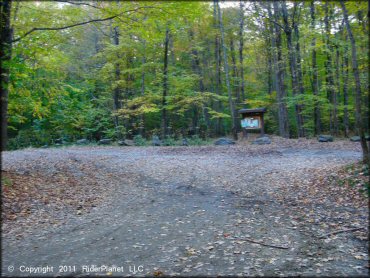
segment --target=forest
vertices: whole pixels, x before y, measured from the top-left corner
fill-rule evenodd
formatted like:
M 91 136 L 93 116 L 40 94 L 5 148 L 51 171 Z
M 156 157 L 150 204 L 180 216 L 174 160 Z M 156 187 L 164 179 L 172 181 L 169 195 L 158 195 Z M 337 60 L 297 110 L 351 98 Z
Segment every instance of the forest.
M 141 142 L 156 136 L 169 141 L 187 137 L 202 140 L 230 134 L 236 139 L 241 130 L 239 109 L 246 108 L 267 107 L 265 120 L 266 132 L 286 138 L 309 138 L 321 134 L 330 134 L 336 137 L 360 136 L 365 160 L 369 155 L 366 137 L 369 133 L 369 100 L 368 59 L 369 7 L 367 1 L 266 1 L 244 2 L 121 1 L 6 1 L 1 1 L 1 134 L 3 150 L 48 145 L 60 139 L 69 142 L 84 138 L 94 141 L 106 138 L 117 140 L 128 138 Z
M 68 276 L 73 277 L 133 277 L 369 277 L 369 167 L 370 163 L 369 98 L 369 31 L 370 1 L 321 0 L 289 1 L 118 1 L 61 0 L 47 1 L 0 0 L 1 191 L 2 273 L 8 277 Z

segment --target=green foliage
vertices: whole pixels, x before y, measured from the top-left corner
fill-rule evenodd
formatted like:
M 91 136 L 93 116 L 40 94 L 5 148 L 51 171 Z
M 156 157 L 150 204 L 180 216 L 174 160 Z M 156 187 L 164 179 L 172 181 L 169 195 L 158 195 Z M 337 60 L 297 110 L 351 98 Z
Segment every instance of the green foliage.
M 166 146 L 173 146 L 177 145 L 177 143 L 174 137 L 172 136 L 167 135 L 162 141 L 163 141 L 163 145 Z
M 192 137 L 188 139 L 188 144 L 191 145 L 199 146 L 202 145 L 206 145 L 210 144 L 211 141 L 207 140 L 203 140 L 203 139 L 198 136 L 200 135 L 193 135 Z
M 136 146 L 144 146 L 148 145 L 147 141 L 140 135 L 135 135 L 133 138 L 133 140 Z
M 3 176 L 1 178 L 1 183 L 4 185 L 9 187 L 13 185 L 13 182 L 10 178 Z
M 67 138 L 71 142 L 84 137 L 94 142 L 102 138 L 122 139 L 134 135 L 135 145 L 147 145 L 146 139 L 136 134 L 141 134 L 140 128 L 144 128 L 148 138 L 153 134 L 161 134 L 162 114 L 165 108 L 169 125 L 176 137 L 197 128 L 201 137 L 206 138 L 210 134 L 218 135 L 230 131 L 231 122 L 225 78 L 224 62 L 221 58 L 220 73 L 217 72 L 216 48 L 215 39 L 219 37 L 218 22 L 213 17 L 213 2 L 119 2 L 95 3 L 99 8 L 71 4 L 42 1 L 38 3 L 20 2 L 17 13 L 12 19 L 15 39 L 34 27 L 59 27 L 95 18 L 105 18 L 122 14 L 108 22 L 100 22 L 57 31 L 36 31 L 14 44 L 12 59 L 9 64 L 10 72 L 8 120 L 9 124 L 9 148 L 14 149 L 35 146 L 51 145 L 58 138 Z M 324 2 L 315 2 L 316 14 L 318 28 L 312 29 L 309 3 L 299 4 L 298 26 L 304 93 L 293 96 L 292 92 L 285 33 L 283 33 L 282 56 L 285 63 L 285 88 L 288 96 L 283 100 L 288 107 L 290 130 L 293 137 L 297 135 L 295 106 L 300 103 L 303 108 L 304 127 L 309 137 L 314 135 L 313 107 L 316 102 L 320 109 L 323 132 L 330 131 L 333 110 L 336 109 L 340 132 L 344 130 L 344 110 L 348 110 L 350 130 L 354 132 L 355 114 L 354 79 L 352 73 L 352 60 L 347 31 L 341 24 L 343 17 L 339 3 L 329 2 L 333 12 L 331 20 L 336 26 L 329 35 L 329 39 L 334 48 L 334 54 L 328 47 L 322 22 L 325 15 Z M 266 107 L 265 121 L 266 133 L 278 134 L 278 102 L 274 83 L 275 67 L 272 55 L 270 27 L 266 7 L 257 3 L 245 13 L 245 24 L 243 66 L 238 58 L 240 16 L 238 7 L 224 8 L 225 41 L 228 52 L 232 93 L 237 109 L 246 108 Z M 364 100 L 368 99 L 368 48 L 367 23 L 366 14 L 367 8 L 366 3 L 346 2 L 358 51 L 358 63 Z M 170 33 L 167 96 L 163 105 L 164 74 L 163 68 L 165 30 L 168 26 Z M 335 105 L 329 94 L 326 67 L 329 53 L 333 56 L 330 70 L 334 75 L 334 90 L 338 99 Z M 319 91 L 317 96 L 313 95 L 312 81 L 312 50 L 316 49 Z M 240 98 L 240 68 L 244 67 L 245 99 Z M 196 136 L 189 139 L 189 144 L 198 145 L 208 143 Z M 164 139 L 166 145 L 182 144 L 171 137 Z M 344 83 L 348 88 L 348 106 L 344 105 Z M 365 102 L 362 107 L 365 119 L 369 110 Z M 118 108 L 113 101 L 113 94 L 118 94 Z M 118 45 L 114 39 L 114 30 L 118 31 Z M 344 64 L 345 56 L 350 60 L 347 68 Z M 293 7 L 288 6 L 288 14 L 293 13 Z M 230 46 L 231 39 L 234 43 L 234 53 Z M 125 11 L 134 9 L 138 11 L 129 13 Z M 348 69 L 348 81 L 344 76 Z M 340 57 L 337 62 L 336 49 Z M 311 44 L 315 37 L 316 45 Z M 293 35 L 293 44 L 297 42 Z

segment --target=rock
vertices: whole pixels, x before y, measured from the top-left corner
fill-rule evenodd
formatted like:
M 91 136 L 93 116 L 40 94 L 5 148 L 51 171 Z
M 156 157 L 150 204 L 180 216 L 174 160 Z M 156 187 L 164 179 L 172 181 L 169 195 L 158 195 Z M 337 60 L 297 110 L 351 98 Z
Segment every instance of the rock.
M 355 142 L 360 142 L 361 140 L 360 136 L 354 136 L 350 138 L 350 141 Z
M 46 144 L 47 145 L 44 145 L 40 148 L 46 148 L 50 147 Z
M 108 145 L 113 141 L 110 139 L 102 139 L 98 141 L 98 145 Z
M 77 140 L 76 143 L 77 144 L 81 145 L 84 144 L 88 144 L 89 142 L 89 140 L 85 139 L 79 139 L 81 140 Z
M 162 141 L 160 140 L 158 136 L 153 136 L 152 139 L 152 145 L 155 146 L 160 146 L 162 145 Z
M 183 138 L 182 141 L 182 146 L 189 146 L 188 142 L 186 138 Z
M 63 144 L 60 144 L 58 143 L 54 145 L 57 147 L 63 146 Z
M 125 140 L 118 141 L 118 145 L 123 146 L 134 146 L 135 144 L 133 140 L 129 140 L 125 139 Z
M 228 138 L 221 138 L 217 139 L 214 143 L 214 145 L 231 145 L 235 144 L 235 141 L 232 140 Z
M 333 142 L 334 139 L 333 136 L 329 135 L 319 135 L 317 139 L 319 142 Z
M 267 136 L 262 136 L 264 137 L 260 137 L 253 141 L 252 144 L 262 145 L 265 144 L 271 144 L 271 139 Z
M 366 135 L 365 138 L 367 141 L 370 141 L 370 135 Z

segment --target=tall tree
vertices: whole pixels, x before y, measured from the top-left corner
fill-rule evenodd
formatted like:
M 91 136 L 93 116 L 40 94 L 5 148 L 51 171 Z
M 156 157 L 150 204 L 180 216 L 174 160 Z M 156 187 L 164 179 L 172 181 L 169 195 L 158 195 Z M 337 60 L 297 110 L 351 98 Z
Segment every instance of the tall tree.
M 321 132 L 321 116 L 319 103 L 318 99 L 319 91 L 319 85 L 318 72 L 316 48 L 316 37 L 314 33 L 311 44 L 312 50 L 312 89 L 314 97 L 314 105 L 313 109 L 314 119 L 314 128 L 315 134 L 320 134 Z M 312 0 L 310 4 L 311 25 L 311 29 L 313 32 L 316 28 L 315 2 L 316 1 Z
M 363 161 L 369 164 L 370 162 L 370 158 L 369 147 L 366 142 L 363 124 L 362 120 L 361 103 L 362 92 L 361 89 L 360 77 L 357 58 L 356 42 L 352 32 L 348 17 L 348 12 L 345 4 L 343 0 L 340 1 L 344 17 L 344 20 L 350 41 L 351 45 L 352 61 L 352 65 L 353 73 L 355 81 L 355 88 L 356 96 L 355 94 L 356 120 L 356 129 L 361 139 L 361 145 L 363 153 Z
M 333 134 L 334 130 L 334 115 L 332 106 L 335 92 L 334 78 L 333 69 L 332 59 L 333 47 L 331 37 L 331 22 L 330 22 L 332 11 L 331 7 L 329 7 L 329 1 L 325 1 L 325 7 L 324 5 L 325 13 L 324 19 L 325 29 L 325 37 L 327 50 L 326 51 L 326 59 L 325 63 L 326 77 L 326 85 L 327 97 L 330 103 L 329 108 L 330 120 L 329 118 L 330 124 L 330 133 Z
M 343 100 L 344 112 L 343 119 L 344 129 L 344 133 L 345 137 L 349 137 L 349 117 L 348 108 L 349 104 L 348 99 L 348 92 L 349 72 L 349 60 L 348 47 L 346 43 L 344 46 L 343 56 L 342 59 L 343 60 L 342 65 L 343 86 Z
M 275 66 L 277 89 L 278 110 L 279 128 L 279 135 L 285 138 L 290 138 L 289 129 L 289 122 L 286 104 L 286 93 L 284 81 L 284 62 L 282 54 L 282 43 L 281 26 L 278 25 L 280 10 L 279 3 L 274 1 L 273 4 L 274 13 L 273 17 L 270 7 L 270 2 L 268 5 L 269 18 L 273 18 L 274 20 L 273 27 L 274 25 L 273 32 L 272 40 L 273 46 L 277 49 L 273 51 L 276 51 L 276 55 Z
M 284 25 L 284 31 L 286 35 L 287 40 L 288 56 L 289 61 L 292 84 L 292 92 L 295 97 L 299 95 L 299 83 L 297 73 L 298 75 L 297 65 L 297 61 L 296 52 L 293 45 L 293 29 L 291 25 L 296 26 L 294 14 L 295 16 L 296 5 L 294 5 L 294 12 L 291 18 L 292 23 L 290 24 L 289 16 L 286 1 L 282 1 L 281 6 L 281 11 L 283 19 Z M 305 135 L 303 119 L 302 112 L 302 106 L 296 101 L 295 107 L 295 111 L 296 121 L 298 133 L 298 137 L 304 137 Z
M 116 82 L 113 92 L 113 102 L 114 122 L 117 133 L 118 133 L 119 120 L 118 119 L 117 111 L 121 108 L 120 103 L 120 87 L 118 84 L 120 80 L 120 64 L 121 58 L 120 60 L 120 55 L 116 55 L 118 56 L 115 64 L 115 73 L 114 71 L 115 77 L 115 84 Z M 113 33 L 113 43 L 115 46 L 119 46 L 119 30 L 118 26 L 115 26 L 112 31 Z
M 7 134 L 8 105 L 9 85 L 9 79 L 10 65 L 12 53 L 12 38 L 13 30 L 10 23 L 11 15 L 11 11 L 12 1 L 2 1 L 0 7 L 0 81 L 1 113 L 1 151 L 5 151 L 6 147 L 8 135 Z
M 167 22 L 166 27 L 164 44 L 164 48 L 163 69 L 163 82 L 162 107 L 162 139 L 166 138 L 168 131 L 168 127 L 167 110 L 166 106 L 167 106 L 168 83 L 168 58 L 169 38 L 170 29 L 169 31 L 169 25 Z
M 223 24 L 222 15 L 218 0 L 217 1 L 217 6 L 218 12 L 219 24 L 221 35 L 221 44 L 223 49 L 224 63 L 226 81 L 226 85 L 228 94 L 228 98 L 230 111 L 232 126 L 232 133 L 235 140 L 239 139 L 238 138 L 237 133 L 237 121 L 235 113 L 236 114 L 234 101 L 232 97 L 232 93 L 230 83 L 229 71 L 227 53 L 227 48 L 225 42 L 224 28 Z
M 245 88 L 244 71 L 243 58 L 244 38 L 244 1 L 240 0 L 240 6 L 239 4 L 240 14 L 239 33 L 239 50 L 240 76 L 240 90 L 242 101 L 245 101 Z
M 220 96 L 222 93 L 222 89 L 221 66 L 221 46 L 219 32 L 219 24 L 218 11 L 217 7 L 218 3 L 217 0 L 214 0 L 213 7 L 213 23 L 216 35 L 215 36 L 215 52 L 216 74 L 216 81 L 215 88 L 216 94 Z M 223 126 L 223 120 L 221 117 L 217 117 L 216 128 L 216 134 L 220 135 L 224 133 Z M 223 109 L 223 105 L 221 100 L 216 101 L 216 108 L 215 106 L 217 112 L 221 112 Z

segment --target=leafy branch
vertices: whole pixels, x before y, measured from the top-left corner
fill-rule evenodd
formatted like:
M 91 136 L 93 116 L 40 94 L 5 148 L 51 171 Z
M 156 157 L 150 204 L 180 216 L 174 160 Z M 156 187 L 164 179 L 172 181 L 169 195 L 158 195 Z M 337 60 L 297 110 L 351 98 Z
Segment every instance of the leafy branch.
M 45 30 L 51 31 L 55 31 L 67 29 L 96 22 L 102 22 L 110 20 L 116 18 L 118 18 L 124 14 L 127 13 L 135 12 L 141 9 L 154 8 L 156 8 L 152 6 L 142 6 L 144 7 L 140 7 L 133 9 L 124 11 L 124 12 L 111 16 L 104 18 L 93 19 L 81 22 L 68 25 L 59 27 L 35 27 L 31 29 L 22 35 L 17 38 L 12 40 L 12 43 L 17 42 L 34 32 L 37 31 L 47 31 Z

